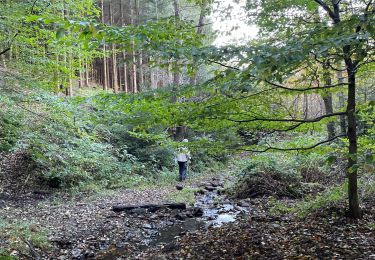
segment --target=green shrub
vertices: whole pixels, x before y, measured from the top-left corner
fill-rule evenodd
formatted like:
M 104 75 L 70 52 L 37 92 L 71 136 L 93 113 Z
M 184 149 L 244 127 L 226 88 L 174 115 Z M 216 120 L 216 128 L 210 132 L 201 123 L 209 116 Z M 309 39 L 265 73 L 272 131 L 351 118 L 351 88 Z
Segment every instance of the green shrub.
M 8 151 L 13 148 L 21 132 L 22 119 L 23 115 L 19 108 L 16 108 L 12 100 L 0 93 L 0 108 L 1 106 L 0 113 L 0 151 Z
M 0 238 L 6 240 L 8 248 L 16 249 L 24 253 L 28 254 L 28 246 L 25 241 L 42 250 L 49 249 L 50 245 L 48 241 L 47 234 L 42 228 L 33 223 L 19 222 L 10 223 L 6 222 L 0 220 Z M 6 254 L 6 252 L 3 253 Z
M 283 153 L 265 153 L 252 156 L 238 173 L 238 181 L 233 190 L 233 193 L 238 197 L 254 197 L 266 195 L 270 195 L 278 197 L 301 197 L 304 193 L 304 186 L 301 185 L 301 181 L 305 181 L 306 172 L 310 175 L 309 180 L 313 180 L 312 176 L 315 172 L 317 176 L 314 180 L 323 178 L 328 169 L 324 165 L 324 161 L 322 156 L 313 153 L 309 154 L 301 154 L 295 157 L 295 154 Z

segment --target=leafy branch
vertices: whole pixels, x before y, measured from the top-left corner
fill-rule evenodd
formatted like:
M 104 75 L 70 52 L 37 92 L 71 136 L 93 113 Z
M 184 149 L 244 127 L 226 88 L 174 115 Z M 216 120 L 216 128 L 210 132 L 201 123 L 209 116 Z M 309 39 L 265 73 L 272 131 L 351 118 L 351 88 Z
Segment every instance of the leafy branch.
M 280 151 L 297 151 L 310 150 L 315 148 L 323 144 L 332 142 L 333 141 L 341 137 L 345 137 L 348 135 L 344 134 L 340 134 L 342 135 L 338 135 L 331 138 L 314 144 L 315 145 L 305 147 L 287 148 L 273 147 L 271 146 L 266 148 L 262 150 L 244 149 L 244 151 L 248 151 L 252 152 L 261 153 L 266 152 L 271 150 Z

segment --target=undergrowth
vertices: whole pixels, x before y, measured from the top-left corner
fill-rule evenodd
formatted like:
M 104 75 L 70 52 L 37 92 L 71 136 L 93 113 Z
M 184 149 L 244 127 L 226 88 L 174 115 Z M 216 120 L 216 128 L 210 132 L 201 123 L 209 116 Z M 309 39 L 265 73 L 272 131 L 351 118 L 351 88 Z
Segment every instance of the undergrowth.
M 0 107 L 5 107 L 0 112 L 0 151 L 13 152 L 22 151 L 29 155 L 35 163 L 34 173 L 44 185 L 54 188 L 61 188 L 79 191 L 98 191 L 102 189 L 130 188 L 154 183 L 169 182 L 174 179 L 178 171 L 174 158 L 176 151 L 176 146 L 171 142 L 164 142 L 170 138 L 166 132 L 167 126 L 156 122 L 148 112 L 147 102 L 143 100 L 154 96 L 147 93 L 140 94 L 136 96 L 107 94 L 99 91 L 94 94 L 88 91 L 84 91 L 81 96 L 70 98 L 54 95 L 40 89 L 24 86 L 20 88 L 14 87 L 15 81 L 12 77 L 8 84 L 0 85 Z M 192 162 L 191 172 L 202 172 L 214 165 L 215 158 L 195 149 L 192 153 Z M 144 124 L 149 125 L 147 133 L 137 127 Z M 145 133 L 161 138 L 144 138 Z M 132 106 L 141 106 L 133 111 Z M 26 84 L 25 80 L 20 82 Z
M 237 167 L 237 183 L 232 190 L 233 195 L 239 198 L 250 198 L 262 196 L 274 196 L 278 198 L 283 197 L 298 198 L 304 195 L 306 189 L 305 182 L 324 182 L 328 175 L 329 168 L 325 162 L 325 158 L 319 154 L 313 153 L 309 153 L 296 155 L 289 153 L 264 153 L 251 156 L 240 161 Z
M 4 239 L 8 242 L 8 247 L 18 251 L 24 255 L 29 255 L 30 251 L 30 246 L 43 250 L 47 249 L 51 246 L 48 241 L 47 234 L 42 228 L 37 225 L 33 223 L 21 222 L 15 222 L 11 223 L 4 221 L 0 220 L 0 239 Z M 3 252 L 0 252 L 0 256 L 7 257 L 11 257 L 7 254 L 11 253 L 9 251 L 4 249 Z

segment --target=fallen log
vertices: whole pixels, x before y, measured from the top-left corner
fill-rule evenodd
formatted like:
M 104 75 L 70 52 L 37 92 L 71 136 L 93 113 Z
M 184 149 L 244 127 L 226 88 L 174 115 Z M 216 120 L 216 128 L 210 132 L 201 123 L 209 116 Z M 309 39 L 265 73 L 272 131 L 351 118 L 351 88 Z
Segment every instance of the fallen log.
M 149 211 L 154 212 L 163 208 L 176 209 L 186 210 L 186 204 L 184 203 L 165 203 L 163 204 L 151 204 L 131 205 L 114 205 L 111 209 L 115 212 L 130 211 L 139 208 L 143 208 L 148 210 Z

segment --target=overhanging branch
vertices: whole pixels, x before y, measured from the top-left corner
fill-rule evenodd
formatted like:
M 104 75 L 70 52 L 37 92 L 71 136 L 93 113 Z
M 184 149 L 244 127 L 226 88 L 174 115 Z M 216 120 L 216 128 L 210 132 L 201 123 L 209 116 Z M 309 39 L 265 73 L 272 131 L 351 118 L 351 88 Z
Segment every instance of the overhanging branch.
M 342 115 L 346 115 L 347 114 L 346 110 L 345 112 L 340 112 L 323 115 L 322 116 L 310 119 L 287 119 L 279 118 L 281 119 L 275 118 L 255 118 L 239 120 L 228 118 L 226 119 L 233 122 L 241 123 L 252 122 L 260 121 L 269 122 L 287 122 L 306 123 L 311 123 L 318 122 L 325 118 Z
M 323 144 L 331 142 L 338 138 L 348 136 L 345 134 L 340 134 L 342 135 L 338 135 L 331 138 L 317 143 L 311 146 L 305 147 L 287 148 L 272 147 L 268 147 L 262 150 L 244 149 L 242 150 L 252 152 L 261 153 L 266 152 L 271 150 L 280 151 L 295 151 L 310 150 L 315 148 Z

